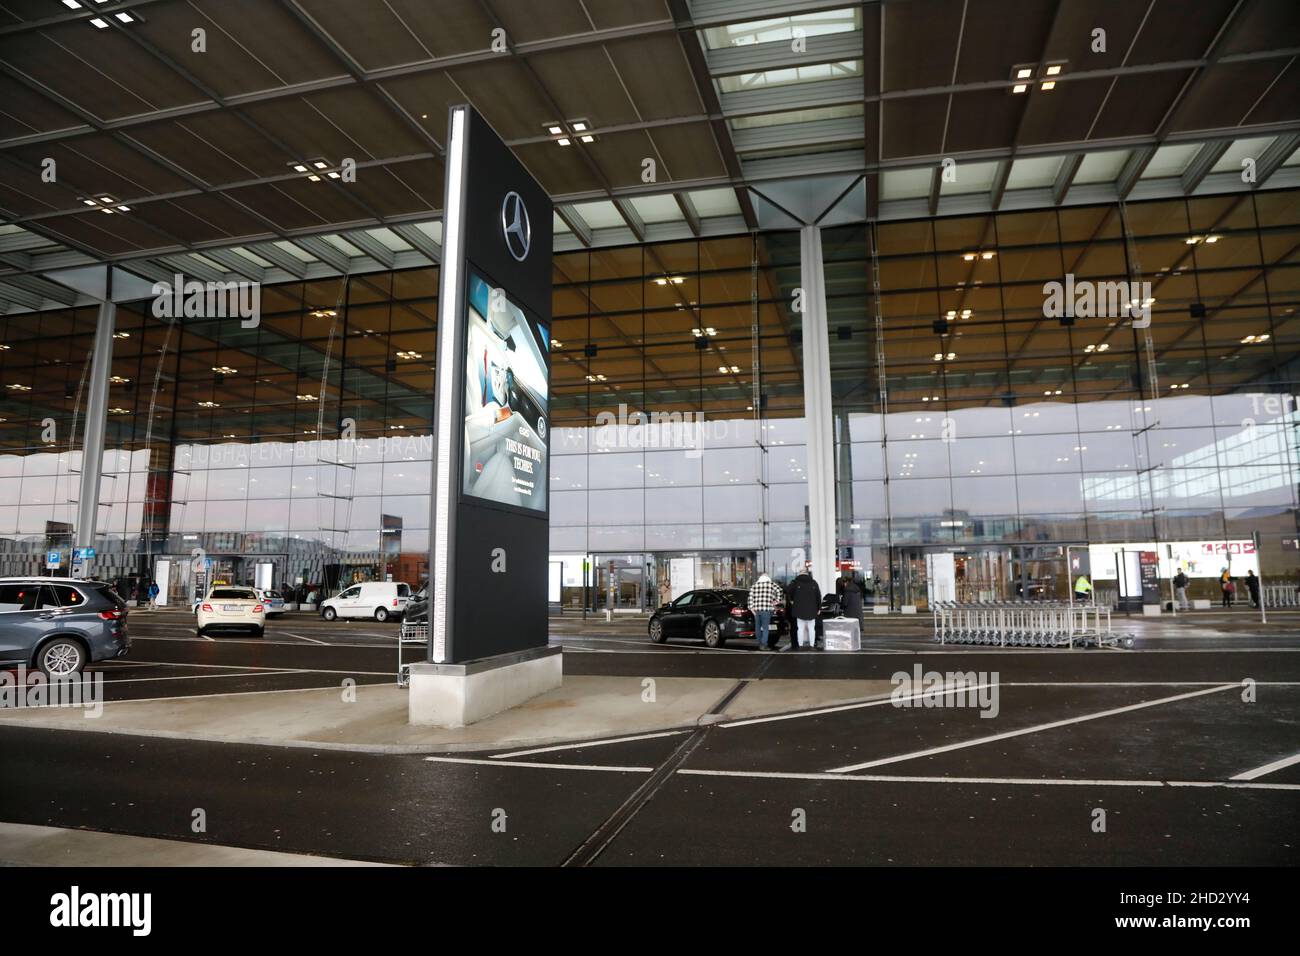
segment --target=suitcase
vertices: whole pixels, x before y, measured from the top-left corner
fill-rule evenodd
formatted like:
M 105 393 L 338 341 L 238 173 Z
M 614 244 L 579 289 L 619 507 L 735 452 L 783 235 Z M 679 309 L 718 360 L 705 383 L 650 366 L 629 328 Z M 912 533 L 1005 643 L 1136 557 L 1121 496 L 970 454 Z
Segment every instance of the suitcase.
M 823 621 L 824 645 L 826 651 L 856 651 L 861 649 L 859 620 L 849 617 L 828 618 Z

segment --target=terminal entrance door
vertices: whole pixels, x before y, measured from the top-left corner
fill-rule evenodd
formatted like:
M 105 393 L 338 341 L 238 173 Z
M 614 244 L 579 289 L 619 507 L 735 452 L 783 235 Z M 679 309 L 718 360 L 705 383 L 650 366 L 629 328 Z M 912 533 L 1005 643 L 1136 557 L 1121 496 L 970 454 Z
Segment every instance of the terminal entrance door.
M 920 610 L 928 609 L 933 601 L 990 602 L 1017 600 L 1068 600 L 1069 577 L 1065 545 L 1004 544 L 998 545 L 923 547 L 897 547 L 892 550 L 890 566 L 893 606 L 914 605 Z M 889 598 L 890 587 L 884 587 L 880 600 Z

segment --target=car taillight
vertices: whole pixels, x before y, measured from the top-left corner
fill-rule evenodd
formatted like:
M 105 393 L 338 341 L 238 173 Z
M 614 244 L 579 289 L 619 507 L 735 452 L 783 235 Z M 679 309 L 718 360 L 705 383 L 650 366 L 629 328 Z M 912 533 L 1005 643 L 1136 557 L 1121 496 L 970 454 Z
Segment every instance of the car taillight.
M 113 609 L 99 612 L 99 617 L 104 620 L 120 620 L 125 615 L 121 609 Z
M 212 612 L 213 608 L 211 604 L 207 603 L 202 603 L 201 608 L 203 611 Z
M 252 609 L 252 613 L 261 613 L 265 610 L 262 604 L 256 604 Z
M 392 606 L 395 607 L 399 606 L 398 605 L 398 599 L 394 598 L 392 602 Z
M 737 618 L 743 618 L 746 613 L 745 609 L 737 607 L 733 607 L 730 612 L 731 616 Z

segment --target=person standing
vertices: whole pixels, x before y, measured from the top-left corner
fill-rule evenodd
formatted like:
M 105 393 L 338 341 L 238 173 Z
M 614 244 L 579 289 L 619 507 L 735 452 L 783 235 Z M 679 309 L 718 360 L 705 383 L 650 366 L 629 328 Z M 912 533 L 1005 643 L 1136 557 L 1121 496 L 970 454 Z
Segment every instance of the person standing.
M 844 583 L 841 599 L 841 611 L 843 615 L 858 622 L 860 636 L 863 626 L 863 589 L 855 577 L 850 576 Z
M 148 590 L 149 609 L 154 610 L 157 606 L 157 598 L 160 591 L 159 587 L 156 581 L 151 581 Z
M 1232 594 L 1235 589 L 1231 576 L 1227 567 L 1224 567 L 1221 572 L 1220 581 L 1222 596 L 1221 607 L 1228 608 L 1232 607 Z
M 1184 570 L 1180 568 L 1173 581 L 1175 594 L 1175 599 L 1179 610 L 1188 610 L 1189 607 L 1186 590 L 1189 580 Z
M 775 583 L 767 573 L 763 573 L 749 590 L 748 605 L 755 618 L 755 638 L 759 649 L 776 650 L 777 636 L 770 631 L 773 614 L 782 597 L 781 587 Z
M 792 631 L 789 652 L 803 646 L 815 649 L 816 639 L 816 621 L 821 603 L 821 589 L 805 564 L 805 568 L 791 583 L 787 592 L 787 604 L 794 619 L 795 627 Z
M 1260 605 L 1260 579 L 1255 573 L 1253 569 L 1248 571 L 1246 579 L 1246 583 L 1252 607 L 1258 608 Z
M 1083 604 L 1090 604 L 1093 588 L 1089 579 L 1086 574 L 1080 574 L 1075 583 L 1074 588 L 1074 595 L 1076 601 Z

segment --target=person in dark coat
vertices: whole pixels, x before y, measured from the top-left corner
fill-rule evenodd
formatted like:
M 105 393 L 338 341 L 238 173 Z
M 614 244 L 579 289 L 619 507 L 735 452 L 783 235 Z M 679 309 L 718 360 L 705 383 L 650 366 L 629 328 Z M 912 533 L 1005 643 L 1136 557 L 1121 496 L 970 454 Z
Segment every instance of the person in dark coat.
M 806 567 L 803 572 L 796 576 L 787 589 L 787 606 L 794 620 L 794 625 L 788 650 L 794 650 L 799 646 L 816 647 L 816 622 L 821 604 L 821 589 Z
M 850 577 L 844 583 L 841 598 L 841 604 L 843 615 L 856 619 L 861 623 L 863 607 L 863 590 L 855 578 Z
M 1245 582 L 1247 586 L 1250 599 L 1252 606 L 1258 608 L 1260 605 L 1260 578 L 1255 574 L 1253 570 L 1249 570 Z

